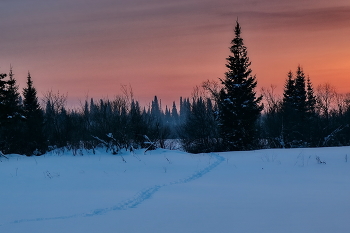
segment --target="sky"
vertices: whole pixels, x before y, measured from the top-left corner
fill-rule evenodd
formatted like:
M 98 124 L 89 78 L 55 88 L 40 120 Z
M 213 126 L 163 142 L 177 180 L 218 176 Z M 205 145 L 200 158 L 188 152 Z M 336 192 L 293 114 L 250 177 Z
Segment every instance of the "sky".
M 0 72 L 7 74 L 11 65 L 20 88 L 24 87 L 29 70 L 40 97 L 49 91 L 68 93 L 68 103 L 74 105 L 88 98 L 113 98 L 121 93 L 121 85 L 131 86 L 136 99 L 146 106 L 156 94 L 163 102 L 163 106 L 179 100 L 180 96 L 189 97 L 194 87 L 207 80 L 217 80 L 224 77 L 226 60 L 229 55 L 230 43 L 234 36 L 233 30 L 237 17 L 242 28 L 242 36 L 247 47 L 253 73 L 258 81 L 257 92 L 262 87 L 276 86 L 276 91 L 282 93 L 285 80 L 289 71 L 295 71 L 300 64 L 315 86 L 328 82 L 335 86 L 340 93 L 350 92 L 350 2 L 346 0 L 214 0 L 77 0 L 73 1 L 69 0 L 0 0 Z

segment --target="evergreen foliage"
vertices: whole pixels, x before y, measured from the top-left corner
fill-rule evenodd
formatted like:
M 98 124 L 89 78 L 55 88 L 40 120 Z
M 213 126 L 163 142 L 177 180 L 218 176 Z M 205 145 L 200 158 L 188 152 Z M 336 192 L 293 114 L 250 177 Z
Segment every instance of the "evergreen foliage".
M 257 121 L 263 108 L 261 104 L 262 96 L 256 97 L 255 89 L 257 84 L 256 77 L 251 75 L 252 71 L 250 68 L 251 63 L 247 55 L 247 49 L 245 46 L 241 37 L 241 28 L 237 20 L 235 30 L 235 37 L 231 43 L 232 45 L 230 49 L 231 54 L 227 59 L 228 63 L 225 66 L 229 69 L 225 74 L 225 78 L 221 80 L 223 87 L 219 94 L 218 106 L 219 108 L 219 124 L 221 136 L 224 144 L 224 150 L 248 150 L 256 147 L 257 139 Z
M 213 114 L 214 110 L 212 102 L 210 99 L 204 99 L 201 97 L 197 98 L 193 98 L 190 104 L 190 110 L 187 115 L 185 122 L 181 125 L 180 136 L 182 140 L 182 144 L 185 150 L 192 153 L 202 153 L 216 151 L 220 150 L 219 146 L 219 142 L 217 128 L 217 122 L 216 122 Z
M 36 154 L 43 153 L 46 149 L 46 145 L 45 138 L 43 130 L 43 110 L 41 109 L 38 101 L 37 92 L 33 84 L 30 73 L 28 71 L 27 82 L 26 81 L 27 86 L 23 90 L 23 115 L 25 119 L 25 126 L 23 134 L 24 151 L 23 152 L 27 155 L 31 155 L 35 152 Z
M 18 91 L 18 86 L 11 67 L 10 66 L 9 79 L 5 83 L 3 92 L 4 94 L 4 100 L 2 101 L 3 115 L 1 131 L 2 131 L 2 138 L 3 142 L 2 147 L 2 151 L 5 153 L 22 153 L 22 148 L 23 140 L 22 136 L 23 132 L 23 119 L 20 95 Z
M 297 66 L 296 76 L 294 79 L 293 73 L 290 71 L 287 78 L 284 91 L 283 98 L 282 110 L 283 114 L 283 136 L 284 146 L 291 147 L 296 147 L 305 146 L 312 141 L 312 136 L 309 132 L 313 129 L 310 127 L 314 121 L 313 120 L 315 110 L 315 106 L 316 102 L 311 82 L 309 77 L 306 84 L 305 76 L 304 72 L 300 66 Z

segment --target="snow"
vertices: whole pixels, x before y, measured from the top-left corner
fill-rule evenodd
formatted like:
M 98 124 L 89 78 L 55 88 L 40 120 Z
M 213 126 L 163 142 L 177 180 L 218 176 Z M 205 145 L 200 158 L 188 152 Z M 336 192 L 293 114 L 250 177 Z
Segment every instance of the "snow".
M 186 232 L 303 232 L 347 232 L 350 227 L 350 161 L 347 163 L 347 156 L 350 152 L 350 147 L 338 148 L 274 149 L 244 152 L 231 152 L 194 155 L 179 151 L 164 150 L 125 152 L 119 155 L 113 155 L 102 149 L 96 150 L 96 154 L 84 150 L 80 155 L 74 156 L 72 152 L 57 150 L 39 157 L 28 157 L 16 155 L 7 155 L 8 159 L 0 156 L 0 232 L 12 233 L 31 232 L 107 232 Z

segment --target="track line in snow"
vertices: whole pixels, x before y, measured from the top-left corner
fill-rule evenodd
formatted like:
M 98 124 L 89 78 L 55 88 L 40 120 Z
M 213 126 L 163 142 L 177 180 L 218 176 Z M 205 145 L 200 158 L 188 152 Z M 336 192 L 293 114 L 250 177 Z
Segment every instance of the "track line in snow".
M 105 208 L 97 209 L 91 211 L 86 213 L 63 216 L 53 217 L 49 217 L 26 219 L 16 220 L 12 222 L 6 224 L 15 224 L 26 222 L 48 221 L 51 220 L 62 220 L 74 218 L 79 217 L 91 217 L 105 214 L 112 211 L 125 210 L 130 208 L 134 208 L 141 204 L 145 201 L 149 199 L 158 191 L 163 187 L 168 186 L 179 184 L 184 184 L 195 180 L 200 178 L 211 171 L 223 162 L 225 158 L 217 154 L 210 154 L 217 160 L 208 166 L 198 171 L 187 177 L 180 179 L 167 183 L 159 185 L 155 185 L 142 190 L 137 193 L 131 198 L 118 203 L 114 206 Z M 6 225 L 4 224 L 0 224 L 0 227 Z

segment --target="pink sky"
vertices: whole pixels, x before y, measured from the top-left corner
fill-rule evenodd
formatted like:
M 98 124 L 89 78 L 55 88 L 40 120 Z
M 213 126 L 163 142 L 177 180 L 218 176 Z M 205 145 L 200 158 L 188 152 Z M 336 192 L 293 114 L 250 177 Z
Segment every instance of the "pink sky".
M 346 0 L 327 1 L 323 0 L 268 0 L 264 1 L 248 0 L 149 0 L 127 0 L 75 1 L 61 0 L 7 1 L 0 1 L 0 72 L 8 72 L 11 63 L 17 80 L 22 89 L 29 69 L 39 95 L 50 90 L 68 93 L 69 103 L 77 103 L 87 96 L 97 98 L 111 98 L 120 93 L 120 85 L 131 85 L 136 98 L 144 104 L 149 103 L 155 94 L 168 106 L 174 100 L 178 101 L 180 96 L 189 97 L 193 88 L 209 78 L 214 80 L 224 77 L 226 58 L 229 54 L 228 48 L 233 37 L 233 27 L 238 16 L 242 29 L 242 35 L 252 63 L 252 69 L 258 80 L 258 89 L 276 84 L 278 92 L 282 92 L 288 70 L 295 71 L 299 63 L 315 85 L 330 82 L 341 92 L 350 92 L 350 2 Z

